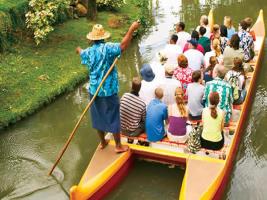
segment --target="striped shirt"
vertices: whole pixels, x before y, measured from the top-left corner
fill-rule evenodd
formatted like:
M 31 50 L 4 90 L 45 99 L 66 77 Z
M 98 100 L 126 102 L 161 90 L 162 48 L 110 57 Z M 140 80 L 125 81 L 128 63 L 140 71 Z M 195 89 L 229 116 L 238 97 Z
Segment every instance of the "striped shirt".
M 125 93 L 122 97 L 121 99 L 120 106 L 121 129 L 133 132 L 134 131 L 140 126 L 140 122 L 143 121 L 145 121 L 146 113 L 146 105 L 144 101 L 142 99 L 135 95 L 130 93 Z

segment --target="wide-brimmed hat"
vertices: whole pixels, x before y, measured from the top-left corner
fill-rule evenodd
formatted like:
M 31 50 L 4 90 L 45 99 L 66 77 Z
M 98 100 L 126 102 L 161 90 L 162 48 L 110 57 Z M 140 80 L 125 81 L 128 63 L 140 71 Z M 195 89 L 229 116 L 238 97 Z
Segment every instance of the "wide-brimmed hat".
M 188 40 L 187 42 L 191 43 L 193 46 L 197 47 L 198 43 L 198 41 L 197 40 L 192 38 L 193 39 Z
M 92 31 L 87 34 L 87 39 L 92 40 L 101 40 L 106 39 L 110 37 L 110 33 L 104 30 L 103 26 L 100 24 L 95 24 L 92 29 Z
M 144 64 L 141 69 L 140 72 L 141 75 L 143 79 L 144 80 L 148 82 L 151 82 L 155 77 L 155 75 L 150 65 L 148 64 Z
M 166 73 L 170 75 L 172 75 L 173 74 L 176 67 L 176 65 L 170 63 L 166 63 L 164 66 L 165 70 Z

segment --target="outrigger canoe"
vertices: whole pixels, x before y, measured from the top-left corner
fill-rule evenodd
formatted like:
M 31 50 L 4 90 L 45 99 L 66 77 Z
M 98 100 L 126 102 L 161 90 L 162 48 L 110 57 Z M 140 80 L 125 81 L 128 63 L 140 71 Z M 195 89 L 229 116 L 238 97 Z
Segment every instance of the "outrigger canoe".
M 180 200 L 194 200 L 201 199 L 205 200 L 212 199 L 220 199 L 226 186 L 229 176 L 231 172 L 238 147 L 240 139 L 242 136 L 245 121 L 248 115 L 252 100 L 257 77 L 260 69 L 260 62 L 263 51 L 265 32 L 264 20 L 263 15 L 263 11 L 261 10 L 257 20 L 252 29 L 256 35 L 255 50 L 256 54 L 254 59 L 249 63 L 255 70 L 247 75 L 247 97 L 244 103 L 240 106 L 234 106 L 233 111 L 235 116 L 228 127 L 224 129 L 225 144 L 222 150 L 218 151 L 209 151 L 209 155 L 206 155 L 207 150 L 202 149 L 195 154 L 188 153 L 186 144 L 182 143 L 177 143 L 171 142 L 166 138 L 159 142 L 147 142 L 145 133 L 137 138 L 130 138 L 132 142 L 128 143 L 130 151 L 120 154 L 114 154 L 114 142 L 111 135 L 106 136 L 111 140 L 109 145 L 103 150 L 97 148 L 85 172 L 78 185 L 70 188 L 70 200 L 96 200 L 103 199 L 128 173 L 135 159 L 139 158 L 151 160 L 162 163 L 181 165 L 185 167 L 185 172 L 179 197 Z M 209 17 L 212 27 L 213 21 L 213 12 L 210 10 Z M 122 141 L 126 143 L 130 140 L 122 134 Z

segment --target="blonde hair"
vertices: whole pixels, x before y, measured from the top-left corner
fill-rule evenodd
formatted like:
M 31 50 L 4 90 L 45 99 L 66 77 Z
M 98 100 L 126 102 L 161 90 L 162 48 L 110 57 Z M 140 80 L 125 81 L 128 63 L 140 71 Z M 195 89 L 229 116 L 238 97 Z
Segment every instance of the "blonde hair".
M 224 25 L 229 29 L 233 27 L 232 20 L 233 19 L 229 16 L 225 16 L 224 19 Z
M 212 47 L 214 50 L 217 58 L 218 57 L 222 54 L 221 53 L 220 40 L 216 38 L 212 41 Z
M 176 87 L 175 93 L 175 97 L 177 106 L 179 111 L 181 115 L 181 117 L 187 117 L 187 113 L 184 101 L 184 93 L 182 89 L 183 88 L 178 87 L 177 89 Z

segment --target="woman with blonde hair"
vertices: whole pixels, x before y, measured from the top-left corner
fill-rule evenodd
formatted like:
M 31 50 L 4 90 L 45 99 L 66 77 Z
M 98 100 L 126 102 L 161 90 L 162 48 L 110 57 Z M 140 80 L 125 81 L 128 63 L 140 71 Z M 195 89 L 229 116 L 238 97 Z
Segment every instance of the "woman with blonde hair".
M 219 93 L 215 92 L 211 92 L 209 96 L 209 98 L 210 106 L 203 109 L 202 115 L 203 127 L 203 131 L 201 135 L 201 147 L 204 148 L 212 150 L 219 150 L 223 147 L 224 143 L 223 131 L 224 125 L 224 111 L 217 107 L 218 103 L 219 105 L 220 98 Z
M 220 40 L 218 39 L 214 39 L 212 42 L 211 49 L 212 49 L 211 51 L 206 53 L 204 57 L 204 59 L 205 67 L 207 68 L 209 64 L 210 57 L 215 56 L 220 64 L 221 63 L 222 63 L 223 58 L 222 55 L 220 43 Z
M 175 91 L 175 99 L 176 103 L 169 106 L 168 107 L 168 116 L 169 114 L 168 123 L 169 121 L 168 127 L 167 136 L 170 141 L 184 143 L 187 139 L 187 135 L 191 130 L 189 125 L 188 127 L 186 123 L 188 116 L 188 110 L 186 105 L 184 101 L 184 94 L 183 89 L 178 87 Z
M 235 34 L 235 29 L 232 22 L 232 18 L 229 16 L 225 16 L 224 19 L 224 26 L 228 27 L 227 28 L 227 38 L 230 39 L 231 39 L 232 35 Z

